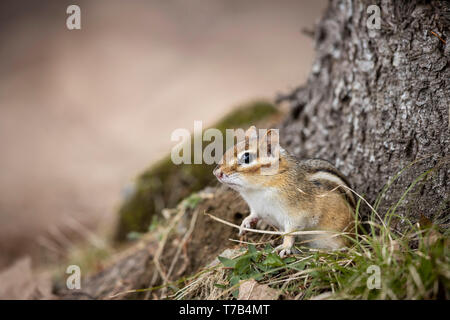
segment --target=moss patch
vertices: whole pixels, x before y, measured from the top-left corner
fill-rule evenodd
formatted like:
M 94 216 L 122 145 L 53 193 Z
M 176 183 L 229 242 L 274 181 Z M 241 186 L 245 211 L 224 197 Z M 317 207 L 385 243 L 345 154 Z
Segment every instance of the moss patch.
M 152 216 L 156 213 L 160 213 L 162 209 L 175 206 L 179 201 L 194 192 L 200 190 L 212 182 L 214 177 L 211 173 L 215 165 L 199 164 L 187 164 L 177 165 L 173 164 L 169 154 L 166 157 L 145 171 L 139 176 L 131 193 L 124 201 L 119 210 L 119 220 L 115 236 L 115 241 L 123 241 L 127 239 L 127 235 L 131 232 L 146 232 L 152 220 Z M 274 105 L 263 101 L 257 101 L 238 108 L 211 127 L 219 129 L 224 135 L 227 128 L 245 128 L 252 124 L 257 124 L 280 114 Z M 193 143 L 191 145 L 193 149 Z

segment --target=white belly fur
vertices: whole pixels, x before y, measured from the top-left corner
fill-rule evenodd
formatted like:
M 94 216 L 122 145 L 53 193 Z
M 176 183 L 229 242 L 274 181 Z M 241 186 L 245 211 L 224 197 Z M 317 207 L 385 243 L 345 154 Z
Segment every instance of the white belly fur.
M 285 208 L 282 204 L 278 195 L 276 189 L 267 188 L 264 190 L 253 190 L 242 192 L 241 191 L 241 195 L 250 207 L 251 213 L 256 214 L 260 219 L 282 231 L 285 231 L 285 229 L 289 223 L 289 216 Z

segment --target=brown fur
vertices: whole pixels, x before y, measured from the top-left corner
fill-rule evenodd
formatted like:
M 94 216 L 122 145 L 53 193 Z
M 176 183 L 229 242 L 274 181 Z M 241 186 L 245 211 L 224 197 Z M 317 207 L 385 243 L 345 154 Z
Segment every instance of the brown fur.
M 234 148 L 227 151 L 224 156 L 229 155 L 230 162 L 221 164 L 217 169 L 228 175 L 236 173 L 245 181 L 246 187 L 265 188 L 270 188 L 278 190 L 278 196 L 285 205 L 289 221 L 300 221 L 298 228 L 317 230 L 345 232 L 351 232 L 354 224 L 353 209 L 355 205 L 355 200 L 352 193 L 338 185 L 342 184 L 351 188 L 345 176 L 330 163 L 324 160 L 315 159 L 300 161 L 283 150 L 280 151 L 278 170 L 271 175 L 261 175 L 261 169 L 270 166 L 270 161 L 265 162 L 259 156 L 253 164 L 243 166 L 238 163 L 237 155 L 242 154 L 244 150 L 257 154 L 262 144 L 266 142 L 262 137 L 256 141 L 238 143 Z M 344 238 L 333 238 L 334 244 L 329 247 L 342 247 L 345 243 Z M 256 134 L 253 127 L 248 130 L 246 134 Z M 310 227 L 305 228 L 304 221 L 309 221 Z M 317 246 L 323 246 L 319 239 Z M 317 173 L 323 173 L 318 176 L 312 176 Z M 315 238 L 310 236 L 310 240 Z M 319 177 L 314 179 L 311 177 Z

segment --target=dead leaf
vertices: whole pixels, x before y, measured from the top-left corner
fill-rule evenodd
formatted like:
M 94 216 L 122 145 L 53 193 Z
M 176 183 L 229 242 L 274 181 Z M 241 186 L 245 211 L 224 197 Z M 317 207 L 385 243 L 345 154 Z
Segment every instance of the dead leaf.
M 278 299 L 279 293 L 276 289 L 271 288 L 267 285 L 263 285 L 252 279 L 253 280 L 242 282 L 239 288 L 239 293 L 238 300 L 274 300 Z

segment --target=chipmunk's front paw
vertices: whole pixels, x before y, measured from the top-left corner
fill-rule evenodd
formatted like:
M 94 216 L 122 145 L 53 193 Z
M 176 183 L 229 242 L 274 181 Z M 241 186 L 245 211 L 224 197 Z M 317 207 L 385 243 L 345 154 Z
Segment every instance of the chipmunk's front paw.
M 242 229 L 244 228 L 254 228 L 259 220 L 259 219 L 253 216 L 248 216 L 242 221 L 239 232 L 239 236 L 245 235 L 246 231 Z
M 274 252 L 278 252 L 280 257 L 280 258 L 284 258 L 286 256 L 291 254 L 292 252 L 292 248 L 290 247 L 286 247 L 282 244 L 278 246 L 272 251 Z
M 292 246 L 286 246 L 285 244 L 281 244 L 274 249 L 273 252 L 278 252 L 278 253 L 281 259 L 289 255 L 297 252 L 299 250 L 297 250 Z

